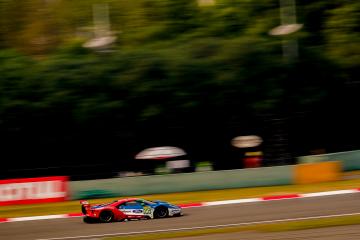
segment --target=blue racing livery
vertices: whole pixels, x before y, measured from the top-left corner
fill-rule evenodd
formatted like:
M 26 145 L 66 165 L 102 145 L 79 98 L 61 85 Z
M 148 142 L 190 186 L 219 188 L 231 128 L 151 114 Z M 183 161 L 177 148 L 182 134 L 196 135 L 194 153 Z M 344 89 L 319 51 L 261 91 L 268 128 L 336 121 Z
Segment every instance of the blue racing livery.
M 150 201 L 142 199 L 138 199 L 134 201 L 127 202 L 119 206 L 119 210 L 124 213 L 128 215 L 136 214 L 137 215 L 142 215 L 146 217 L 153 218 L 159 218 L 167 216 L 172 216 L 181 215 L 181 208 L 175 205 L 162 201 L 156 200 L 158 201 Z
M 145 219 L 162 218 L 182 215 L 182 211 L 181 207 L 162 201 L 149 201 L 144 199 L 136 198 L 130 198 L 126 199 L 122 199 L 106 204 L 101 204 L 91 205 L 86 201 L 81 201 L 82 207 L 82 211 L 85 216 L 84 219 L 85 222 L 90 222 L 93 220 L 99 220 L 102 222 L 120 221 L 124 221 L 134 219 Z

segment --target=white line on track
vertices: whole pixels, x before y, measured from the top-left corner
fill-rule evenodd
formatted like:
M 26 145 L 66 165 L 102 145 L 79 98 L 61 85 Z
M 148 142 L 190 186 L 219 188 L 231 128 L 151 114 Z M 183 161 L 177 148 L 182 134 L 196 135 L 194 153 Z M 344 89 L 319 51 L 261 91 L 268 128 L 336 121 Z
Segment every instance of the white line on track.
M 55 240 L 76 239 L 86 239 L 102 237 L 119 236 L 138 234 L 142 234 L 157 233 L 166 232 L 181 231 L 192 230 L 212 228 L 226 227 L 239 226 L 253 225 L 260 224 L 273 223 L 293 221 L 316 219 L 328 218 L 337 217 L 347 216 L 360 215 L 360 211 L 355 213 L 340 214 L 330 215 L 324 215 L 308 217 L 281 219 L 267 220 L 261 221 L 247 222 L 228 224 L 214 225 L 200 226 L 190 227 L 178 228 L 164 229 L 144 231 L 125 232 L 93 235 L 74 236 L 64 237 L 49 238 L 37 239 L 35 240 Z
M 226 200 L 221 201 L 205 202 L 204 201 L 203 206 L 214 206 L 219 205 L 234 204 L 247 203 L 254 202 L 258 202 L 262 201 L 261 198 L 247 198 L 249 199 L 244 199 Z
M 51 215 L 41 216 L 25 217 L 13 218 L 9 218 L 9 222 L 15 222 L 24 221 L 41 220 L 55 219 L 64 218 L 68 215 L 65 214 L 60 214 L 56 215 Z

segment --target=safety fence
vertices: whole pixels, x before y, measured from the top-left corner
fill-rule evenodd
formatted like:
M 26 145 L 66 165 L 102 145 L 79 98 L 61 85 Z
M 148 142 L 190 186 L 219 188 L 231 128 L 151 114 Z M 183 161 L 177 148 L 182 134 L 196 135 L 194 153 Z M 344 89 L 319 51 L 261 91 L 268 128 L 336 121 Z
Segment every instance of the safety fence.
M 351 152 L 328 154 L 302 157 L 299 160 L 302 164 L 294 165 L 241 169 L 218 171 L 207 171 L 199 172 L 143 176 L 125 177 L 121 177 L 106 179 L 72 181 L 68 181 L 68 177 L 52 177 L 0 180 L 0 205 L 36 203 L 44 202 L 63 201 L 71 199 L 85 199 L 109 197 L 119 197 L 163 193 L 185 192 L 209 190 L 252 187 L 283 185 L 294 184 L 308 184 L 320 182 L 336 181 L 341 179 L 343 171 L 360 169 L 360 151 L 351 151 Z

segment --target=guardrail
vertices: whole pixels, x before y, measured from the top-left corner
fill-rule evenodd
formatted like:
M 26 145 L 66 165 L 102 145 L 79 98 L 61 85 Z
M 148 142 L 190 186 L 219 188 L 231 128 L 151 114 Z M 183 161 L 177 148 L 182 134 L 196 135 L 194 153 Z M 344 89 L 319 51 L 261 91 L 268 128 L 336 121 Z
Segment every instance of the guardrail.
M 313 155 L 298 157 L 298 163 L 313 163 L 317 162 L 334 161 L 340 161 L 342 165 L 342 170 L 345 171 L 360 170 L 360 150 L 356 150 L 354 151 L 340 152 L 334 153 L 315 155 Z
M 140 195 L 162 193 L 181 192 L 208 190 L 262 186 L 285 185 L 293 183 L 293 178 L 294 166 L 287 166 L 268 167 L 258 168 L 232 170 L 187 173 L 160 175 L 118 178 L 81 181 L 74 181 L 70 182 L 70 195 L 72 199 L 81 199 L 107 197 L 123 196 Z

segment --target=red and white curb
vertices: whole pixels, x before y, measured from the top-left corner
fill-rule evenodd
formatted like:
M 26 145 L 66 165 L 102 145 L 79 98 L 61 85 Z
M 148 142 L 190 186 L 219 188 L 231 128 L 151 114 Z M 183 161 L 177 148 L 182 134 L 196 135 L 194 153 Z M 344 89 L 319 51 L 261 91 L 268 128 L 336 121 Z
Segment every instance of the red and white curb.
M 0 218 L 0 223 L 9 222 L 16 222 L 27 221 L 40 220 L 59 219 L 63 218 L 80 217 L 84 215 L 81 213 L 71 213 L 69 214 L 64 214 L 50 215 L 36 216 L 26 217 L 8 218 Z
M 300 194 L 277 195 L 273 196 L 268 196 L 257 198 L 236 199 L 232 200 L 214 201 L 197 203 L 177 204 L 182 208 L 186 208 L 201 207 L 222 205 L 247 203 L 258 202 L 270 201 L 292 199 L 319 197 L 337 195 L 349 194 L 354 193 L 360 193 L 360 188 L 355 189 L 330 191 Z M 81 217 L 84 215 L 81 213 L 71 213 L 67 214 L 48 215 L 42 216 L 21 217 L 13 218 L 0 218 L 0 223 L 9 222 L 16 222 L 27 221 L 40 220 L 57 219 L 77 217 Z
M 303 198 L 318 197 L 336 195 L 355 193 L 359 193 L 360 192 L 360 188 L 357 189 L 343 190 L 332 191 L 322 192 L 311 193 L 299 194 L 277 195 L 273 196 L 267 196 L 259 198 L 251 198 L 243 199 L 229 200 L 219 201 L 209 202 L 205 202 L 200 206 L 214 206 L 218 205 L 235 204 L 246 203 L 257 202 L 270 201 L 281 200 L 292 199 Z

